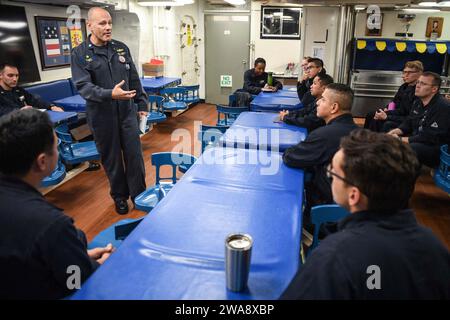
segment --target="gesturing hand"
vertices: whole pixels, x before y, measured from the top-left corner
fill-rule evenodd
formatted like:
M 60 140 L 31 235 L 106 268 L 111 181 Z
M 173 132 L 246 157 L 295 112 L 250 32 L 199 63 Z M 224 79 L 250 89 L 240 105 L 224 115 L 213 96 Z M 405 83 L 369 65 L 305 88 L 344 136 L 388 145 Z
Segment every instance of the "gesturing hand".
M 123 79 L 121 82 L 114 86 L 112 93 L 112 99 L 119 100 L 129 100 L 133 98 L 136 94 L 136 90 L 126 91 L 121 88 L 125 83 L 125 82 Z
M 289 111 L 285 110 L 281 111 L 280 110 L 279 116 L 281 121 L 283 121 L 285 116 L 289 114 Z
M 374 119 L 377 120 L 385 120 L 387 119 L 387 115 L 385 111 L 381 109 L 379 109 L 375 114 Z

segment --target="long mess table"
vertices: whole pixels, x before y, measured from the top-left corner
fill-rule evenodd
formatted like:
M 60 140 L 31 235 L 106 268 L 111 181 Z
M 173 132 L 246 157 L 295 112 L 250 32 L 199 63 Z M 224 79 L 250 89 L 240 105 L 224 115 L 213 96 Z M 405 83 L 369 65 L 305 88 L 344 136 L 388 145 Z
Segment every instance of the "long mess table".
M 164 88 L 169 86 L 173 86 L 177 85 L 181 83 L 181 78 L 175 78 L 161 77 L 159 78 L 142 78 L 140 79 L 143 89 L 148 93 L 154 94 L 158 94 L 160 90 Z M 68 97 L 54 101 L 55 105 L 62 107 L 66 111 L 82 112 L 86 112 L 86 100 L 78 94 L 73 96 Z
M 292 90 L 280 90 L 283 91 L 279 93 L 275 92 L 271 93 L 263 92 L 259 93 L 250 103 L 250 111 L 260 111 L 276 112 L 284 110 L 297 110 L 302 108 L 303 106 L 296 93 L 294 95 Z
M 219 141 L 222 146 L 255 149 L 269 150 L 283 152 L 288 148 L 295 145 L 304 140 L 307 134 L 307 129 L 287 124 L 283 122 L 273 122 L 279 119 L 278 114 L 262 112 L 242 112 L 231 126 L 222 136 Z
M 54 103 L 58 106 L 62 107 L 65 111 L 82 112 L 86 112 L 86 100 L 78 94 L 73 96 L 68 97 L 54 101 Z
M 298 94 L 296 90 L 287 89 L 283 89 L 275 92 L 261 92 L 260 94 L 262 98 L 286 97 L 287 98 L 298 98 Z
M 141 83 L 143 87 L 143 88 L 147 93 L 158 94 L 160 90 L 166 87 L 175 86 L 180 84 L 181 83 L 181 79 L 180 78 L 160 77 L 158 78 L 141 78 Z
M 60 124 L 64 122 L 69 122 L 76 121 L 78 117 L 77 113 L 73 112 L 57 112 L 49 110 L 47 111 L 46 111 L 49 116 L 50 119 L 53 124 L 56 125 Z
M 301 232 L 301 214 L 303 187 L 303 171 L 284 166 L 280 153 L 243 149 L 213 147 L 206 150 L 198 160 L 158 205 L 151 211 L 111 257 L 92 275 L 72 299 L 277 299 L 289 284 L 298 268 Z M 248 288 L 245 292 L 236 293 L 227 291 L 224 260 L 225 236 L 238 232 L 250 233 L 254 240 Z

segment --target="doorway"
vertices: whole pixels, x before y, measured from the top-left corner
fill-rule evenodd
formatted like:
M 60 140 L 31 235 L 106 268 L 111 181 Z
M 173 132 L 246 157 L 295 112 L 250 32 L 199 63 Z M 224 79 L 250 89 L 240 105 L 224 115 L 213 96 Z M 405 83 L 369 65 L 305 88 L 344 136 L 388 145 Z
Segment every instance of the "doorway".
M 206 102 L 216 104 L 228 104 L 228 96 L 236 90 L 243 87 L 243 75 L 245 71 L 251 67 L 249 60 L 250 26 L 250 17 L 249 13 L 207 13 L 205 17 L 205 82 Z

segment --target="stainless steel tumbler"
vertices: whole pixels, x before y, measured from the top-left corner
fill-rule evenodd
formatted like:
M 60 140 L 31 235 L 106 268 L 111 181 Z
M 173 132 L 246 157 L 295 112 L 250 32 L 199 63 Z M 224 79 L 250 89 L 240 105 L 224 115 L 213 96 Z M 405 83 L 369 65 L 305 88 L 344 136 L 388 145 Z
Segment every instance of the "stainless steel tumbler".
M 231 234 L 225 240 L 226 274 L 226 278 L 227 288 L 232 291 L 238 292 L 246 288 L 250 268 L 251 254 L 253 241 L 250 235 L 246 234 Z

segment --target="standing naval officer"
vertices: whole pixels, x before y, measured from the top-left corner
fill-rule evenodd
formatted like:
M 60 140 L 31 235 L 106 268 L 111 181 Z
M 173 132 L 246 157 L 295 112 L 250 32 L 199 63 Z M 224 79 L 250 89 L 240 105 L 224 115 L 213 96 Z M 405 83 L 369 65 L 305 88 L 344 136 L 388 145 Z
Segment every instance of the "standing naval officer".
M 72 51 L 71 64 L 73 82 L 82 97 L 86 99 L 86 107 L 88 122 L 91 128 L 97 148 L 101 155 L 102 163 L 109 180 L 111 189 L 110 193 L 115 202 L 116 210 L 119 214 L 126 214 L 128 210 L 127 200 L 131 195 L 131 200 L 145 190 L 145 172 L 139 135 L 137 116 L 143 117 L 147 115 L 148 107 L 148 99 L 142 87 L 128 47 L 124 44 L 112 39 L 112 18 L 106 10 L 95 6 L 88 11 L 88 27 L 91 33 L 87 40 Z

